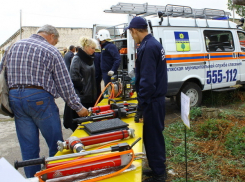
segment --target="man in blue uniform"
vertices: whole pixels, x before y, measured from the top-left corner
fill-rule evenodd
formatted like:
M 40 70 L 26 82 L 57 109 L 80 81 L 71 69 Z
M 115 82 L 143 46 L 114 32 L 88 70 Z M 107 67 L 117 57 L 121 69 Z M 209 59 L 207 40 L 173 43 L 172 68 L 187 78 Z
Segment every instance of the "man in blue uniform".
M 101 46 L 101 64 L 102 77 L 106 86 L 110 81 L 111 83 L 111 77 L 112 75 L 117 73 L 117 70 L 120 65 L 121 60 L 119 52 L 117 48 L 113 43 L 107 41 L 111 39 L 110 36 L 110 34 L 108 30 L 103 29 L 99 31 L 97 37 L 99 39 Z
M 66 66 L 67 66 L 68 71 L 70 71 L 70 67 L 72 59 L 74 56 L 75 50 L 76 52 L 76 47 L 72 45 L 69 47 L 69 52 L 66 53 L 64 57 Z
M 163 182 L 167 178 L 165 162 L 166 161 L 164 136 L 163 136 L 162 132 L 164 129 L 165 107 L 165 97 L 167 90 L 167 70 L 166 65 L 165 52 L 161 44 L 150 34 L 148 32 L 146 20 L 140 17 L 136 17 L 132 19 L 128 28 L 132 36 L 135 41 L 135 43 L 140 44 L 139 48 L 137 49 L 136 72 L 136 83 L 135 83 L 138 101 L 138 109 L 142 111 L 144 124 L 143 129 L 143 138 L 147 156 L 149 167 L 152 169 L 147 171 L 143 171 L 143 175 L 144 174 L 151 177 L 143 181 L 146 182 L 156 182 L 160 181 Z

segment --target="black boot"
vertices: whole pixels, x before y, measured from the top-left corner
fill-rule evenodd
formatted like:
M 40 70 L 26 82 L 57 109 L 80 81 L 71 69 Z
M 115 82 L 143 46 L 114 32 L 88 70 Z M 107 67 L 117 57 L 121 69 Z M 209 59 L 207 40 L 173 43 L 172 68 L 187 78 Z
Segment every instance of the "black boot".
M 143 175 L 148 176 L 149 176 L 149 177 L 154 175 L 154 172 L 150 169 L 146 169 L 144 170 L 143 171 Z
M 167 178 L 167 170 L 164 171 L 166 172 L 162 175 L 157 175 L 150 169 L 147 169 L 143 170 L 143 175 L 151 177 L 149 178 L 148 178 L 142 182 L 165 182 L 165 181 Z
M 142 182 L 165 182 L 166 178 L 166 175 L 164 174 L 162 175 L 154 175 L 149 178 L 148 178 Z

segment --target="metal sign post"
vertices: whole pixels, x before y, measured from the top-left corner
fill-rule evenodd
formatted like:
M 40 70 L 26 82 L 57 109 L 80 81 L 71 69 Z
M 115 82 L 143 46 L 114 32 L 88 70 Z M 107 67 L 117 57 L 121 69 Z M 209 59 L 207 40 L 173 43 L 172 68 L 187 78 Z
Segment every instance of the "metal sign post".
M 188 177 L 188 173 L 187 156 L 187 133 L 186 135 L 187 131 L 186 128 L 188 127 L 190 130 L 189 112 L 190 114 L 190 98 L 183 93 L 181 91 L 181 118 L 184 123 L 185 127 L 185 154 L 186 170 L 186 182 L 187 182 Z

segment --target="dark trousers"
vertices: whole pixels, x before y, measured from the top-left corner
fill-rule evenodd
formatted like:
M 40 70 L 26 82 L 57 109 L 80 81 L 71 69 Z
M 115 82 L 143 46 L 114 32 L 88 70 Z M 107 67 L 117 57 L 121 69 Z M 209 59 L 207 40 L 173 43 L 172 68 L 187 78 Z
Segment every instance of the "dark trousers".
M 72 123 L 73 119 L 78 118 L 79 118 L 79 117 L 76 111 L 72 110 L 66 103 L 65 105 L 63 119 L 63 124 L 66 129 L 70 128 L 73 132 L 75 131 L 78 126 L 78 124 L 77 123 L 73 123 L 73 121 Z M 94 103 L 83 103 L 83 106 L 87 108 L 88 109 L 89 107 L 93 107 L 94 105 Z
M 165 109 L 165 98 L 158 98 L 160 99 L 156 99 L 149 104 L 143 107 L 143 113 L 144 124 L 143 129 L 143 138 L 147 157 L 149 165 L 149 166 L 153 171 L 155 174 L 159 175 L 163 175 L 165 172 L 166 167 L 165 164 L 166 159 L 165 148 L 165 143 L 163 133 L 162 133 L 164 129 Z
M 96 81 L 97 94 L 96 101 L 100 95 L 102 91 L 101 90 L 101 84 L 102 78 L 100 78 L 96 79 Z M 99 102 L 103 99 L 103 96 L 102 96 Z
M 102 75 L 102 77 L 104 81 L 105 87 L 110 81 L 111 83 L 111 76 L 108 76 L 108 72 L 103 72 Z

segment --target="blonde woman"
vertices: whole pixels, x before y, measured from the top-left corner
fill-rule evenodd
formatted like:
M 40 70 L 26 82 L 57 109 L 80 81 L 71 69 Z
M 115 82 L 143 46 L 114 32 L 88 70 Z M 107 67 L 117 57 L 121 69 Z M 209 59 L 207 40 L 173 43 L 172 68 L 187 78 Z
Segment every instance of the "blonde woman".
M 78 50 L 77 54 L 73 57 L 72 62 L 70 68 L 70 75 L 76 92 L 78 96 L 79 96 L 84 107 L 88 108 L 93 106 L 96 101 L 97 96 L 97 92 L 95 74 L 95 68 L 93 60 L 94 56 L 93 57 L 96 47 L 97 49 L 97 44 L 95 39 L 85 37 L 81 37 L 80 42 L 81 48 L 78 48 Z M 77 123 L 72 123 L 72 119 L 78 118 L 79 117 L 76 112 L 74 112 L 66 103 L 64 113 L 64 126 L 65 128 L 69 128 L 73 131 L 75 131 L 77 127 Z

